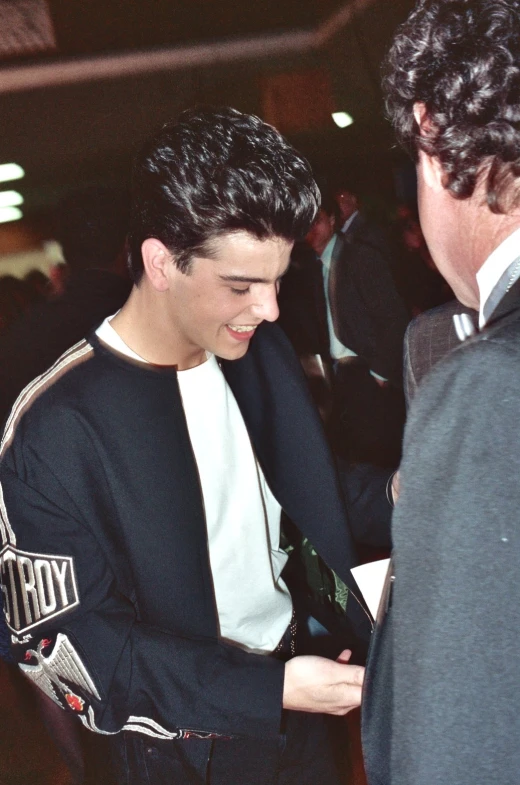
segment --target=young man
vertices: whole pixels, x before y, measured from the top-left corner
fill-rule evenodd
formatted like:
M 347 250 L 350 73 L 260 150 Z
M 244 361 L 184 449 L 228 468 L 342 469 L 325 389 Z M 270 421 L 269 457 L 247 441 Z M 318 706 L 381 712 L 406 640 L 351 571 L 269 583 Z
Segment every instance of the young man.
M 347 606 L 352 644 L 368 637 L 371 625 L 348 572 L 356 559 L 333 466 L 298 363 L 277 326 L 277 293 L 295 238 L 304 236 L 316 213 L 320 198 L 307 162 L 272 129 L 257 118 L 229 110 L 187 113 L 154 136 L 136 159 L 129 256 L 135 286 L 125 306 L 87 339 L 74 346 L 21 394 L 8 420 L 1 448 L 0 532 L 3 538 L 2 579 L 7 618 L 20 668 L 60 705 L 74 711 L 90 730 L 112 735 L 120 783 L 332 783 L 338 782 L 321 713 L 343 714 L 360 703 L 363 668 L 348 664 L 348 650 L 337 661 L 295 655 L 296 635 L 292 598 L 281 575 L 287 556 L 280 546 L 281 508 L 353 590 Z
M 447 354 L 424 379 L 412 405 L 404 441 L 400 496 L 393 520 L 395 580 L 390 609 L 368 667 L 365 706 L 366 754 L 370 785 L 453 785 L 518 784 L 520 768 L 520 655 L 519 508 L 520 263 L 520 0 L 422 0 L 396 35 L 388 59 L 386 80 L 387 106 L 401 141 L 415 157 L 418 179 L 418 201 L 422 228 L 434 261 L 462 304 L 479 312 L 480 332 Z

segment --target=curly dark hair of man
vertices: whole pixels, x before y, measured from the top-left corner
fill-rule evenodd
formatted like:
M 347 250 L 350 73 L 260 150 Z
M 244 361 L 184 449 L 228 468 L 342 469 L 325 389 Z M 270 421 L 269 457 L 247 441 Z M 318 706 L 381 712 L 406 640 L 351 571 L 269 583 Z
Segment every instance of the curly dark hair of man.
M 134 282 L 139 283 L 143 273 L 141 245 L 149 237 L 160 239 L 173 255 L 175 264 L 182 272 L 189 273 L 191 259 L 196 255 L 211 255 L 210 242 L 221 235 L 245 230 L 259 240 L 277 236 L 292 241 L 304 237 L 314 219 L 320 203 L 320 194 L 307 161 L 273 128 L 254 116 L 243 114 L 231 108 L 188 110 L 174 123 L 168 123 L 147 142 L 136 159 L 133 172 L 133 202 L 128 246 L 129 266 Z
M 384 65 L 383 86 L 388 114 L 394 125 L 399 140 L 416 160 L 419 149 L 440 160 L 446 176 L 445 185 L 454 197 L 462 199 L 472 196 L 480 177 L 484 178 L 487 203 L 494 213 L 509 211 L 518 202 L 520 169 L 520 0 L 419 0 L 415 10 L 398 30 Z M 422 135 L 412 113 L 415 102 L 424 102 L 429 122 L 428 129 Z

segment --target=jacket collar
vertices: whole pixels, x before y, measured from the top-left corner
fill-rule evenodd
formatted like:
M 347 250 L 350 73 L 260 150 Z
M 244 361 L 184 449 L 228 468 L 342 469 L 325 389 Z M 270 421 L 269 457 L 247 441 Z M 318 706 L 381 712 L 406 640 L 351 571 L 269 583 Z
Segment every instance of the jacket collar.
M 520 311 L 520 279 L 518 279 L 506 293 L 490 316 L 486 324 L 486 328 L 491 326 L 504 319 L 514 313 Z
M 347 514 L 339 486 L 334 460 L 327 444 L 319 415 L 312 401 L 301 366 L 280 329 L 275 325 L 264 323 L 258 330 L 246 355 L 234 362 L 222 361 L 222 368 L 239 406 L 267 481 L 283 509 L 298 528 L 311 542 L 330 567 L 336 571 L 345 582 L 354 586 L 350 568 L 357 564 L 357 555 L 347 522 Z M 339 535 L 343 541 L 337 544 L 333 541 Z M 345 553 L 350 554 L 350 563 L 346 564 Z

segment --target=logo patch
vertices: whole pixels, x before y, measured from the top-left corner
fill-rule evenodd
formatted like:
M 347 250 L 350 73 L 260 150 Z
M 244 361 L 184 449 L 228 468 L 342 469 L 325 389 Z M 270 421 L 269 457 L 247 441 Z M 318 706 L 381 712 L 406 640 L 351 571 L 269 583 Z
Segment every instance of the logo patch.
M 62 703 L 63 697 L 71 709 L 78 712 L 84 711 L 85 700 L 74 693 L 71 687 L 77 688 L 89 698 L 95 697 L 99 700 L 100 696 L 96 687 L 74 647 L 65 635 L 59 632 L 53 651 L 47 656 L 43 655 L 44 649 L 48 648 L 51 643 L 48 639 L 41 640 L 36 649 L 29 649 L 26 653 L 26 661 L 31 662 L 35 660 L 37 664 L 29 665 L 19 664 L 20 669 L 49 697 L 63 708 Z
M 77 696 L 72 693 L 65 693 L 65 699 L 67 703 L 72 710 L 80 712 L 83 711 L 85 703 L 81 698 Z
M 6 621 L 12 632 L 21 634 L 43 622 L 62 614 L 79 604 L 79 599 L 72 556 L 66 557 L 25 552 L 11 545 L 6 545 L 0 553 L 0 587 L 4 596 L 4 606 Z

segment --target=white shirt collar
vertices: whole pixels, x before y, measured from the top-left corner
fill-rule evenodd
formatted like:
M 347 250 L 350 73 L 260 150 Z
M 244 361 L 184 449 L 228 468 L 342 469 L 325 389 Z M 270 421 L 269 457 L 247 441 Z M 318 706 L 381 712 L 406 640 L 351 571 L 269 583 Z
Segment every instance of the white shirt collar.
M 337 239 L 337 235 L 338 234 L 334 233 L 327 244 L 324 250 L 320 256 L 322 263 L 325 267 L 329 268 L 331 263 L 333 251 Z
M 96 332 L 97 337 L 110 347 L 117 351 L 121 354 L 143 363 L 149 364 L 149 362 L 140 356 L 125 343 L 110 323 L 119 311 L 111 316 L 107 317 L 97 329 Z M 216 356 L 206 350 L 206 359 L 211 360 Z M 204 362 L 199 365 L 187 370 L 192 371 L 207 364 Z M 182 374 L 186 374 L 188 371 L 178 371 Z
M 357 210 L 346 220 L 341 229 L 341 233 L 345 234 L 350 227 L 352 223 L 359 213 L 359 211 Z
M 490 255 L 476 274 L 477 283 L 479 288 L 480 296 L 479 327 L 482 329 L 485 325 L 486 321 L 483 315 L 484 306 L 498 282 L 511 263 L 518 257 L 520 246 L 520 227 L 506 238 Z

